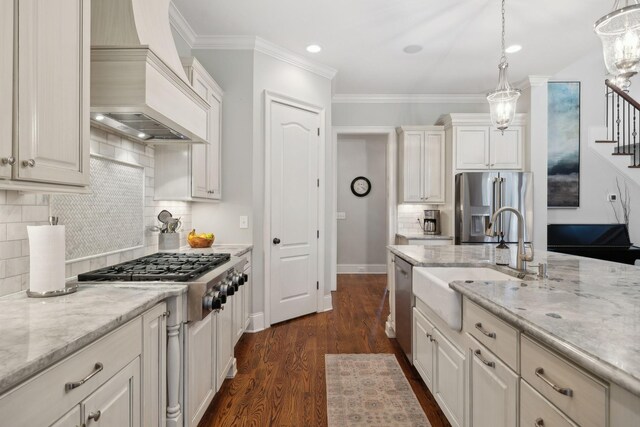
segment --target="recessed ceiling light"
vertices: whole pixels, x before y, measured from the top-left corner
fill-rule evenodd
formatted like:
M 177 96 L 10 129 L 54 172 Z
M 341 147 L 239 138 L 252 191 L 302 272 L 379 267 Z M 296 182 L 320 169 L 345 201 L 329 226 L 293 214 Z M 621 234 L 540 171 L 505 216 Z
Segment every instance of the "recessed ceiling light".
M 522 48 L 522 46 L 517 44 L 515 44 L 506 48 L 505 51 L 507 53 L 514 53 L 519 52 Z
M 404 47 L 403 51 L 408 54 L 414 54 L 419 52 L 423 50 L 423 47 L 419 45 L 409 45 L 405 47 Z
M 95 117 L 95 120 L 100 121 L 104 120 L 105 116 L 101 114 L 97 114 Z
M 147 135 L 144 133 L 141 132 L 137 134 L 138 138 L 145 138 Z
M 314 44 L 310 44 L 312 45 L 307 46 L 306 49 L 308 52 L 313 53 L 318 53 L 322 50 L 321 46 Z

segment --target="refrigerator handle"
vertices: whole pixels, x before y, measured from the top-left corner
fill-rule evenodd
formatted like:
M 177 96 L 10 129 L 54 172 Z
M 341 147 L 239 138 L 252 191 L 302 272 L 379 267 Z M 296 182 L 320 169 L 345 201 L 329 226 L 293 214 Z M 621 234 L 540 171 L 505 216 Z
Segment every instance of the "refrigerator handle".
M 503 188 L 504 178 L 498 176 L 497 181 L 498 185 L 497 186 L 497 199 L 496 210 L 497 210 L 503 207 Z M 500 217 L 496 219 L 496 223 L 498 235 L 504 235 L 502 216 L 501 214 Z

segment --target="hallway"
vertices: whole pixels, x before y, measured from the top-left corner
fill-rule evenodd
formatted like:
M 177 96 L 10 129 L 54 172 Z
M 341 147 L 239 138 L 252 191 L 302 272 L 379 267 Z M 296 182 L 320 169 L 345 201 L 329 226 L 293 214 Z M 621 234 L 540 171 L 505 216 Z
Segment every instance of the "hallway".
M 338 291 L 333 293 L 333 311 L 310 315 L 280 323 L 264 331 L 254 334 L 245 334 L 236 347 L 236 357 L 238 361 L 238 375 L 232 380 L 226 380 L 200 423 L 199 427 L 236 426 L 284 426 L 301 427 L 326 425 L 326 399 L 324 355 L 328 353 L 395 353 L 420 403 L 433 427 L 447 427 L 448 423 L 416 371 L 408 363 L 394 340 L 389 340 L 384 333 L 384 325 L 389 312 L 388 297 L 385 291 L 386 275 L 338 275 Z

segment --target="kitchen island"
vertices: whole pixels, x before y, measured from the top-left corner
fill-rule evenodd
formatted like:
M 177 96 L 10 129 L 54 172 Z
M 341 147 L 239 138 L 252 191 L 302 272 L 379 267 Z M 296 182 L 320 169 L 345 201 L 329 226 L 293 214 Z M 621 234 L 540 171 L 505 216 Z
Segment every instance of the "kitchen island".
M 508 325 L 524 340 L 530 338 L 596 377 L 594 381 L 603 383 L 606 393 L 614 397 L 621 387 L 626 397 L 635 405 L 640 405 L 640 269 L 632 266 L 537 250 L 526 277 L 518 274 L 514 269 L 495 265 L 493 245 L 444 246 L 388 246 L 391 253 L 407 261 L 414 267 L 488 267 L 508 274 L 515 279 L 497 281 L 479 280 L 453 281 L 448 286 L 463 296 L 463 317 L 468 306 L 476 306 Z M 549 277 L 541 279 L 536 276 L 537 269 L 531 267 L 539 263 L 547 263 Z M 631 416 L 640 426 L 640 407 L 635 407 Z M 516 350 L 524 361 L 526 347 L 524 342 Z M 512 367 L 515 373 L 524 368 L 525 362 L 521 361 Z M 462 334 L 463 338 L 473 339 L 473 333 Z M 607 411 L 615 406 L 613 400 Z M 515 251 L 510 258 L 515 260 Z

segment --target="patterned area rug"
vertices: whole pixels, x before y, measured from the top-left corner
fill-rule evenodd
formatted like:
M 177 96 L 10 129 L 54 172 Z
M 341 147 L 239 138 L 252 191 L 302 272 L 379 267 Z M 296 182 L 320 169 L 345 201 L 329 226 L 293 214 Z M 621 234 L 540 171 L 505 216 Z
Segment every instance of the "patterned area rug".
M 325 354 L 326 374 L 328 427 L 349 427 L 353 426 L 384 427 L 394 426 L 403 427 L 431 427 L 431 426 L 394 355 L 390 354 Z

